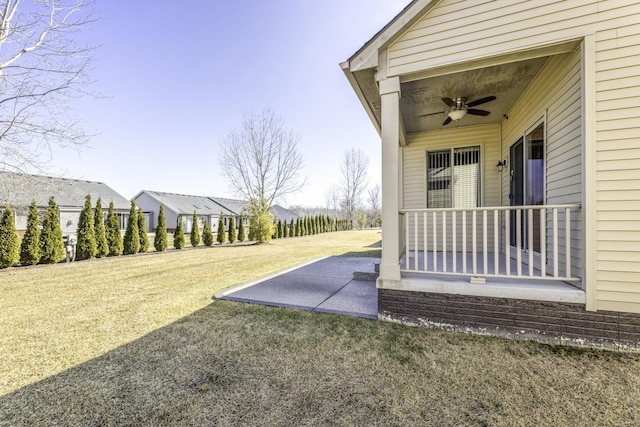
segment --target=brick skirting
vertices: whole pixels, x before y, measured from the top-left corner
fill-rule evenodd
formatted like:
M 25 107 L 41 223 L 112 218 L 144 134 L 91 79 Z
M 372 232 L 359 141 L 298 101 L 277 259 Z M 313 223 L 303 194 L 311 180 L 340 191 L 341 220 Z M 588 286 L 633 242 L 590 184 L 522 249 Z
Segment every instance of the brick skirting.
M 549 343 L 613 348 L 621 350 L 640 350 L 640 314 L 603 311 L 593 312 L 585 311 L 584 305 L 578 304 L 534 301 L 421 292 L 378 289 L 378 310 L 380 317 L 409 323 L 426 325 L 439 328 L 459 330 L 525 339 L 532 339 Z

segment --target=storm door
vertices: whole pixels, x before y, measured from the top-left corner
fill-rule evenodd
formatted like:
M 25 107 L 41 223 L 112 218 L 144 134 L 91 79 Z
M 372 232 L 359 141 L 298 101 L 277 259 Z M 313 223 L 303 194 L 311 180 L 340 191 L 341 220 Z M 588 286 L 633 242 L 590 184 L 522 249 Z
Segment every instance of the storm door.
M 545 173 L 544 154 L 544 121 L 535 126 L 514 144 L 510 148 L 510 206 L 536 206 L 544 204 Z M 535 253 L 540 253 L 540 217 L 536 210 L 532 218 L 528 217 L 527 211 L 522 209 L 520 224 L 520 243 L 518 240 L 516 211 L 512 211 L 510 220 L 511 228 L 510 232 L 511 246 L 524 251 L 529 248 L 529 236 L 527 232 L 529 222 L 533 220 L 533 242 L 532 246 Z

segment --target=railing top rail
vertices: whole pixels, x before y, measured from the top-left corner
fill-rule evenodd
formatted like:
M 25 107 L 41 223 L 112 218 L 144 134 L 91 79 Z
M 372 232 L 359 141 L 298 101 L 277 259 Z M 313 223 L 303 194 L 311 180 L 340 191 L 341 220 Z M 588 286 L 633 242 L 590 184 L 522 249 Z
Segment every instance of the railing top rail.
M 399 213 L 409 213 L 432 212 L 461 212 L 465 211 L 467 212 L 476 211 L 480 212 L 484 211 L 505 210 L 515 210 L 538 209 L 536 210 L 545 209 L 580 209 L 582 204 L 563 204 L 561 205 L 535 205 L 513 206 L 500 206 L 488 207 L 466 208 L 433 208 L 411 209 L 400 209 Z

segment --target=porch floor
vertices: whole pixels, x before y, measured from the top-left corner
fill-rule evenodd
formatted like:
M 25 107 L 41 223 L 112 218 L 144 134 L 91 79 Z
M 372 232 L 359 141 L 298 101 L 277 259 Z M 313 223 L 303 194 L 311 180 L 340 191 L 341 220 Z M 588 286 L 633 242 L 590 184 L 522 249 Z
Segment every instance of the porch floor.
M 578 303 L 585 303 L 585 293 L 580 287 L 580 282 L 567 282 L 559 280 L 554 280 L 548 276 L 545 280 L 540 280 L 541 274 L 540 269 L 534 269 L 533 273 L 536 278 L 528 278 L 529 266 L 523 262 L 521 266 L 523 276 L 517 276 L 517 259 L 511 259 L 510 266 L 512 277 L 484 277 L 484 283 L 472 280 L 477 276 L 472 273 L 472 253 L 466 254 L 467 260 L 467 270 L 463 272 L 462 253 L 456 253 L 456 275 L 438 273 L 444 271 L 453 274 L 453 253 L 449 252 L 444 254 L 440 251 L 436 255 L 436 260 L 438 271 L 424 271 L 425 259 L 424 252 L 418 251 L 418 271 L 415 272 L 413 250 L 408 269 L 405 256 L 401 260 L 400 265 L 401 271 L 401 284 L 397 286 L 384 284 L 380 287 L 428 292 L 506 298 Z M 494 253 L 487 253 L 487 274 L 495 274 Z M 476 261 L 478 274 L 482 274 L 484 267 L 482 254 L 478 253 Z M 506 266 L 503 254 L 499 260 L 498 274 L 506 274 Z M 429 270 L 433 270 L 433 252 L 428 251 L 426 257 Z M 443 270 L 443 256 L 446 256 L 447 269 Z

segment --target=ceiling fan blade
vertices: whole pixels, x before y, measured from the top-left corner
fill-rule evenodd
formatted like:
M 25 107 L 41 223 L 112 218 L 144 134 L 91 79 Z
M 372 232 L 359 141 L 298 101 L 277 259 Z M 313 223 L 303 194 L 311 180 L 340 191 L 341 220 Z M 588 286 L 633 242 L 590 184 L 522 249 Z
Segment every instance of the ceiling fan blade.
M 445 113 L 441 111 L 441 112 L 430 113 L 426 114 L 419 115 L 418 117 L 425 117 L 437 115 L 441 115 Z
M 447 106 L 452 107 L 456 107 L 456 102 L 450 98 L 446 97 L 448 98 L 441 98 L 442 100 Z
M 453 120 L 449 117 L 447 117 L 447 119 L 443 122 L 442 126 L 444 126 L 450 123 Z
M 487 116 L 491 113 L 489 111 L 474 109 L 467 109 L 467 113 L 471 115 L 486 116 Z
M 494 96 L 487 96 L 489 97 L 482 98 L 471 102 L 467 104 L 468 109 L 469 108 L 472 107 L 488 102 L 495 100 L 497 98 Z

